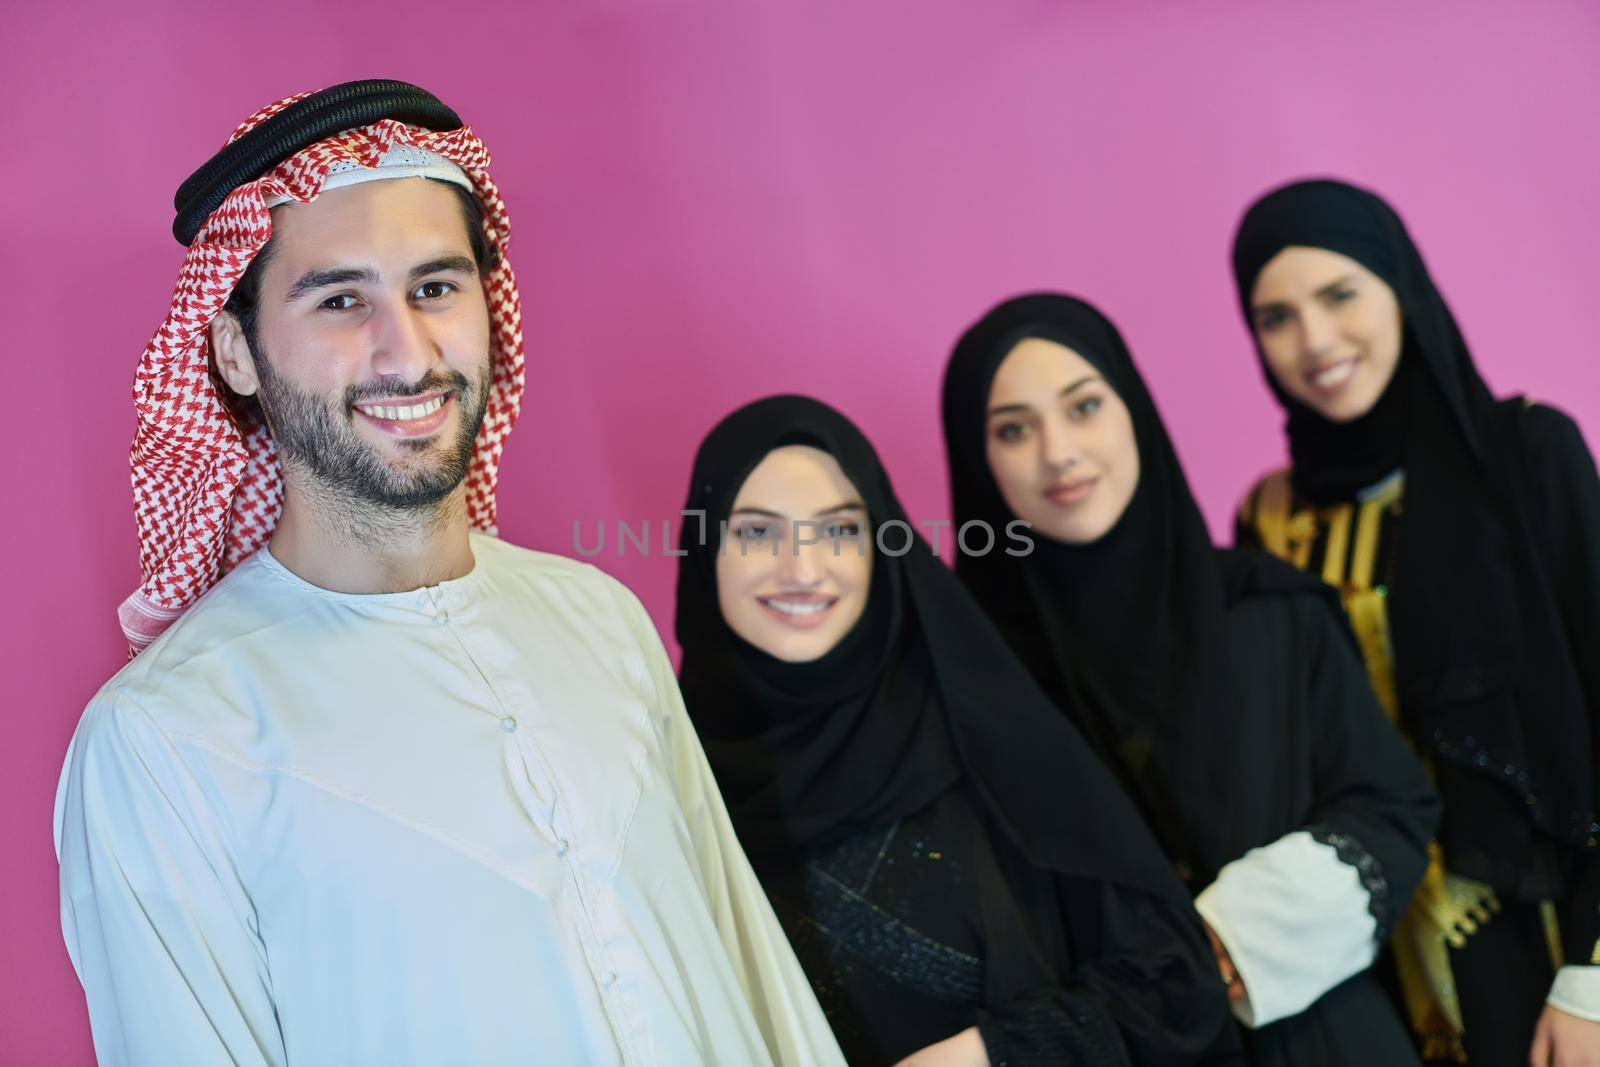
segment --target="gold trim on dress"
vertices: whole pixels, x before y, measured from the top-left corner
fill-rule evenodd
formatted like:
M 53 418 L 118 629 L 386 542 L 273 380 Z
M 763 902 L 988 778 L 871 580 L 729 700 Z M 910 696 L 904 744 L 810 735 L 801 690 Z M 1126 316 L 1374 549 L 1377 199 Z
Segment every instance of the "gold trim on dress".
M 1336 588 L 1344 586 L 1347 581 L 1346 567 L 1349 548 L 1351 521 L 1353 506 L 1346 504 L 1327 509 L 1322 513 L 1327 525 L 1327 536 L 1322 569 L 1323 580 Z
M 1304 564 L 1296 561 L 1288 539 L 1288 520 L 1291 504 L 1291 490 L 1286 470 L 1280 470 L 1267 476 L 1260 485 L 1256 495 L 1257 502 L 1254 515 L 1245 515 L 1246 524 L 1255 526 L 1263 547 L 1272 554 L 1290 561 L 1303 568 Z
M 1440 845 L 1429 842 L 1429 866 L 1390 943 L 1409 1020 L 1421 1043 L 1424 1060 L 1468 1062 L 1464 1045 L 1464 1026 L 1450 958 L 1450 950 L 1464 948 L 1468 939 L 1502 907 L 1492 887 L 1446 871 Z
M 1554 971 L 1559 971 L 1564 964 L 1564 953 L 1557 909 L 1554 901 L 1547 900 L 1538 903 L 1544 932 Z

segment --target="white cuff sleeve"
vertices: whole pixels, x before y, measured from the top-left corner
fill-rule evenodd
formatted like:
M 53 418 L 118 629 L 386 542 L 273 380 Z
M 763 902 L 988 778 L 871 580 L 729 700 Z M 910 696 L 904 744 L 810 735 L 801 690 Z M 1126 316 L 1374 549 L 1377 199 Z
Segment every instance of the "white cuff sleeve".
M 1378 951 L 1377 923 L 1369 909 L 1370 895 L 1355 867 L 1341 860 L 1333 847 L 1316 841 L 1307 831 L 1295 831 L 1224 866 L 1213 883 L 1198 896 L 1194 905 L 1228 951 L 1248 994 L 1246 1000 L 1232 1005 L 1242 1024 L 1255 1029 L 1300 1013 L 1331 988 L 1371 965 Z
M 1548 1005 L 1566 1013 L 1593 1022 L 1600 1022 L 1600 965 L 1565 965 L 1558 971 L 1547 998 Z

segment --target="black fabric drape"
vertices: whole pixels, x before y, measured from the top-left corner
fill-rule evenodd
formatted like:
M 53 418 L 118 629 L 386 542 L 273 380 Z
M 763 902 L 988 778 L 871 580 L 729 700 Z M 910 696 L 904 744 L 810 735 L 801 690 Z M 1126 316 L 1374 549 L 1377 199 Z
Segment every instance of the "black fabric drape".
M 1229 763 L 1227 722 L 1232 696 L 1224 671 L 1224 615 L 1241 594 L 1259 588 L 1318 589 L 1320 584 L 1255 557 L 1218 555 L 1154 403 L 1117 330 L 1092 305 L 1065 295 L 1038 292 L 998 305 L 962 337 L 947 368 L 943 392 L 944 429 L 951 474 L 954 520 L 958 525 L 978 518 L 1000 528 L 1014 518 L 988 468 L 985 447 L 988 393 L 1001 362 L 1018 342 L 1031 336 L 1055 341 L 1079 353 L 1097 369 L 1130 410 L 1140 458 L 1139 483 L 1127 508 L 1112 530 L 1091 545 L 1068 545 L 1034 533 L 1035 550 L 1027 556 L 959 556 L 956 570 L 1027 661 L 1055 667 L 1041 678 L 1060 706 L 1071 713 L 1147 814 L 1169 856 L 1208 876 L 1221 860 L 1204 847 L 1212 828 L 1226 822 L 1226 788 L 1213 775 Z
M 944 419 L 956 522 L 1012 518 L 987 464 L 986 437 L 990 386 L 1003 360 L 1023 337 L 1040 337 L 1066 345 L 1089 361 L 1128 407 L 1140 458 L 1140 479 L 1126 511 L 1093 545 L 1070 546 L 1034 533 L 1038 548 L 1028 557 L 959 558 L 957 569 L 1038 678 L 1125 776 L 1172 858 L 1191 868 L 1190 886 L 1202 892 L 1222 867 L 1299 831 L 1332 848 L 1360 877 L 1380 941 L 1402 912 L 1426 868 L 1426 845 L 1438 820 L 1438 801 L 1420 765 L 1378 705 L 1335 593 L 1328 586 L 1265 553 L 1214 549 L 1152 400 L 1116 330 L 1094 309 L 1070 296 L 1035 294 L 1004 302 L 971 328 L 956 347 L 944 383 Z M 1417 1062 L 1403 1023 L 1370 970 L 1331 988 L 1305 1011 L 1244 1034 L 1250 1062 L 1277 1067 L 1340 1067 Z

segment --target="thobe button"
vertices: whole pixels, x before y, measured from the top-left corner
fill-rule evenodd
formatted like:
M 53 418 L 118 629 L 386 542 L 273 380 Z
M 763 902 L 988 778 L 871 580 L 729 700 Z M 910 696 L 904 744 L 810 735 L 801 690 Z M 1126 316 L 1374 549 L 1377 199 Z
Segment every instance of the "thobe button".
M 517 721 L 512 717 L 508 716 L 500 719 L 500 726 L 503 732 L 509 733 L 514 732 L 518 727 Z
M 600 980 L 602 988 L 609 990 L 615 983 L 617 979 L 615 972 L 608 970 L 602 974 Z
M 558 840 L 555 844 L 555 851 L 558 856 L 563 857 L 568 853 L 570 846 L 568 840 L 563 838 Z

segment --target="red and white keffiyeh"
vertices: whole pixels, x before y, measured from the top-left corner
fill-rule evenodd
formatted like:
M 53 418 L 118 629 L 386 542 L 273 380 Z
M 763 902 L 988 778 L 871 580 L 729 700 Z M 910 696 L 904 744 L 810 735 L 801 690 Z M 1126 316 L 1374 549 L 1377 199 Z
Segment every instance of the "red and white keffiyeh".
M 318 195 L 331 167 L 374 167 L 395 145 L 409 145 L 441 156 L 464 170 L 482 207 L 488 235 L 500 251 L 500 264 L 484 278 L 491 324 L 493 375 L 484 421 L 476 440 L 465 487 L 467 514 L 472 527 L 493 533 L 496 520 L 495 490 L 503 444 L 519 412 L 524 379 L 524 354 L 519 298 L 508 257 L 509 221 L 504 203 L 488 172 L 490 153 L 468 126 L 440 132 L 384 120 L 329 137 L 295 154 L 263 176 L 237 187 L 203 225 L 185 255 L 169 313 L 140 358 L 133 391 L 138 423 L 130 455 L 142 582 L 117 612 L 133 655 L 149 644 L 230 569 L 266 544 L 280 516 L 283 488 L 273 443 L 265 427 L 239 423 L 230 413 L 210 369 L 209 326 L 272 231 L 269 204 L 289 199 L 307 203 Z M 233 131 L 231 142 L 308 93 L 265 107 Z

